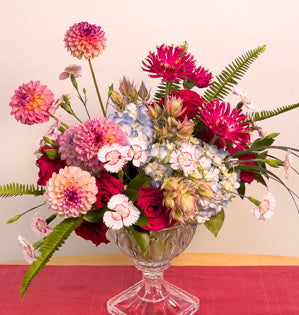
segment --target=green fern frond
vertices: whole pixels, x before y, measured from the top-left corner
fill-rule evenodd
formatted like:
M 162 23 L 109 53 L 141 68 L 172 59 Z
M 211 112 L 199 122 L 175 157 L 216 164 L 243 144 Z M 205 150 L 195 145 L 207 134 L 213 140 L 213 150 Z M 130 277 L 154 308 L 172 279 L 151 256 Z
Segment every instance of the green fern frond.
M 229 94 L 233 87 L 233 86 L 237 84 L 237 80 L 240 80 L 249 68 L 251 64 L 255 61 L 260 54 L 265 51 L 266 45 L 258 47 L 255 49 L 247 51 L 246 53 L 237 58 L 221 72 L 221 74 L 216 77 L 216 79 L 205 92 L 204 95 L 206 102 L 210 102 L 213 99 L 217 98 L 221 100 L 227 95 Z
M 272 117 L 283 113 L 294 109 L 299 107 L 299 103 L 291 105 L 289 105 L 280 107 L 273 110 L 268 111 L 254 112 L 248 115 L 251 119 L 255 121 L 259 121 L 270 118 Z
M 154 101 L 158 102 L 159 101 L 160 101 L 162 97 L 165 97 L 166 93 L 166 80 L 165 82 L 161 82 L 157 88 L 154 98 Z M 181 87 L 180 82 L 171 82 L 170 85 L 169 94 L 170 92 L 170 95 L 173 90 L 178 91 L 182 88 Z
M 63 244 L 66 239 L 70 236 L 71 232 L 81 224 L 83 219 L 82 216 L 78 218 L 72 218 L 66 219 L 60 223 L 54 228 L 53 232 L 48 235 L 45 239 L 39 250 L 41 255 L 37 258 L 37 260 L 33 262 L 26 274 L 23 281 L 21 288 L 21 299 L 23 299 L 25 293 L 30 284 L 33 279 L 46 264 L 49 260 L 55 251 L 59 249 Z
M 27 184 L 9 183 L 11 184 L 0 185 L 0 198 L 4 198 L 17 196 L 26 195 L 32 195 L 36 196 L 43 195 L 45 190 L 42 186 L 40 186 L 32 184 L 31 185 Z

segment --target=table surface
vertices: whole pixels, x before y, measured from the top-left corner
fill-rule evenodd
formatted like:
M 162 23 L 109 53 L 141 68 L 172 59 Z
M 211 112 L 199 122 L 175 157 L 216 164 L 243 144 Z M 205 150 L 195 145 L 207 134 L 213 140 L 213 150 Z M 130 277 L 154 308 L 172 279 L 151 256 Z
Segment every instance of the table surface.
M 268 265 L 277 266 L 285 266 L 290 265 L 295 266 L 299 266 L 299 257 L 278 256 L 262 255 L 240 254 L 214 253 L 186 253 L 186 252 L 173 259 L 172 265 L 177 266 L 264 266 Z M 53 257 L 47 265 L 95 265 L 93 266 L 133 265 L 132 260 L 128 257 L 122 254 L 100 254 L 96 255 L 83 255 L 75 256 Z M 23 259 L 18 261 L 2 262 L 1 265 L 21 265 L 26 264 Z

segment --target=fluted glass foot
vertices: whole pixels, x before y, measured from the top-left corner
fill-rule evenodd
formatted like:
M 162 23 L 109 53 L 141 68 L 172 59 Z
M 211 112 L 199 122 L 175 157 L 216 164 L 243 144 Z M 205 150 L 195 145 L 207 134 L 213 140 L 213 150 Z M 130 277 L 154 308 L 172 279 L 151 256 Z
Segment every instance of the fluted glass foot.
M 199 299 L 196 297 L 175 286 L 164 280 L 163 283 L 157 288 L 153 289 L 152 285 L 147 289 L 148 284 L 144 283 L 144 281 L 140 281 L 128 289 L 111 299 L 107 303 L 107 309 L 110 314 L 143 315 L 154 315 L 193 314 L 199 309 Z

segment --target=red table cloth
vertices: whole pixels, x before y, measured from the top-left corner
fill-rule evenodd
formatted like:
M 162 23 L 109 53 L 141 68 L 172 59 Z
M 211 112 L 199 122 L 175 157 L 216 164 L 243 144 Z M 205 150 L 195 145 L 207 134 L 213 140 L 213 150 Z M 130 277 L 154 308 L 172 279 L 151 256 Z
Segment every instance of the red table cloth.
M 25 295 L 24 300 L 20 301 L 20 288 L 22 279 L 29 266 L 1 265 L 0 270 L 0 314 L 7 315 L 70 315 L 109 314 L 106 310 L 106 301 L 141 279 L 141 273 L 132 266 L 46 266 L 32 282 Z M 172 266 L 165 273 L 165 279 L 196 296 L 200 298 L 200 308 L 196 314 L 207 315 L 271 315 L 299 315 L 299 266 L 246 266 L 226 267 L 186 266 L 182 267 Z

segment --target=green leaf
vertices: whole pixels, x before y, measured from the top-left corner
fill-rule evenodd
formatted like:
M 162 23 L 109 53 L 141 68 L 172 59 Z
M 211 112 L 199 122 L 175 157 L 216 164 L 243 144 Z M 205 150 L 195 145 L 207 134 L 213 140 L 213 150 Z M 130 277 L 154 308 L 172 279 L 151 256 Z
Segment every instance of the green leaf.
M 243 199 L 245 195 L 245 190 L 246 188 L 245 183 L 244 181 L 240 181 L 240 187 L 238 189 L 238 193 L 241 199 Z
M 150 241 L 149 231 L 143 230 L 143 229 L 138 227 L 138 226 L 131 225 L 130 228 L 131 231 L 133 236 L 143 252 L 146 252 L 147 249 Z
M 81 224 L 83 219 L 82 216 L 78 218 L 72 218 L 66 219 L 57 225 L 54 229 L 52 233 L 45 237 L 42 245 L 39 251 L 41 255 L 37 259 L 37 260 L 33 262 L 26 274 L 23 281 L 21 288 L 21 299 L 23 299 L 25 293 L 30 284 L 33 279 L 46 264 L 52 256 L 55 251 L 59 249 L 67 238 L 70 236 L 71 232 Z
M 251 148 L 266 146 L 271 146 L 274 141 L 274 138 L 278 136 L 280 134 L 278 133 L 273 133 L 263 138 L 260 138 L 256 140 L 252 143 Z
M 216 79 L 205 92 L 204 95 L 206 102 L 211 102 L 212 98 L 213 99 L 219 98 L 219 100 L 223 100 L 225 96 L 229 94 L 235 84 L 239 81 L 249 68 L 252 63 L 257 59 L 259 55 L 265 51 L 266 46 L 264 45 L 256 48 L 257 49 L 247 51 L 246 53 L 237 58 L 221 72 L 221 74 L 216 77 Z
M 139 211 L 140 211 L 140 215 L 136 223 L 135 224 L 135 225 L 142 226 L 150 226 L 148 219 L 143 210 L 138 207 Z
M 212 216 L 210 220 L 204 223 L 207 229 L 211 231 L 216 238 L 223 224 L 225 216 L 224 211 L 221 211 L 221 212 L 214 216 Z
M 251 119 L 255 121 L 259 121 L 267 119 L 281 114 L 291 110 L 295 109 L 299 107 L 299 103 L 296 104 L 279 107 L 273 110 L 267 111 L 255 112 L 248 114 L 247 114 Z
M 125 195 L 133 202 L 135 202 L 140 195 L 137 190 L 128 188 L 126 190 L 121 193 Z
M 255 173 L 255 180 L 259 183 L 260 183 L 266 187 L 267 187 L 267 184 L 262 175 L 258 173 Z
M 102 222 L 103 220 L 103 216 L 106 211 L 112 211 L 106 207 L 106 206 L 96 210 L 92 210 L 88 211 L 84 216 L 83 214 L 83 218 L 87 221 L 94 223 L 98 222 Z
M 27 195 L 31 195 L 38 196 L 43 195 L 45 191 L 43 187 L 42 186 L 34 185 L 29 185 L 14 183 L 9 183 L 11 184 L 0 185 L 0 198 L 12 197 L 16 196 Z
M 141 172 L 134 178 L 130 181 L 128 185 L 126 190 L 131 189 L 138 191 L 142 186 L 148 187 L 149 185 L 150 187 L 151 178 L 148 176 L 143 172 Z

